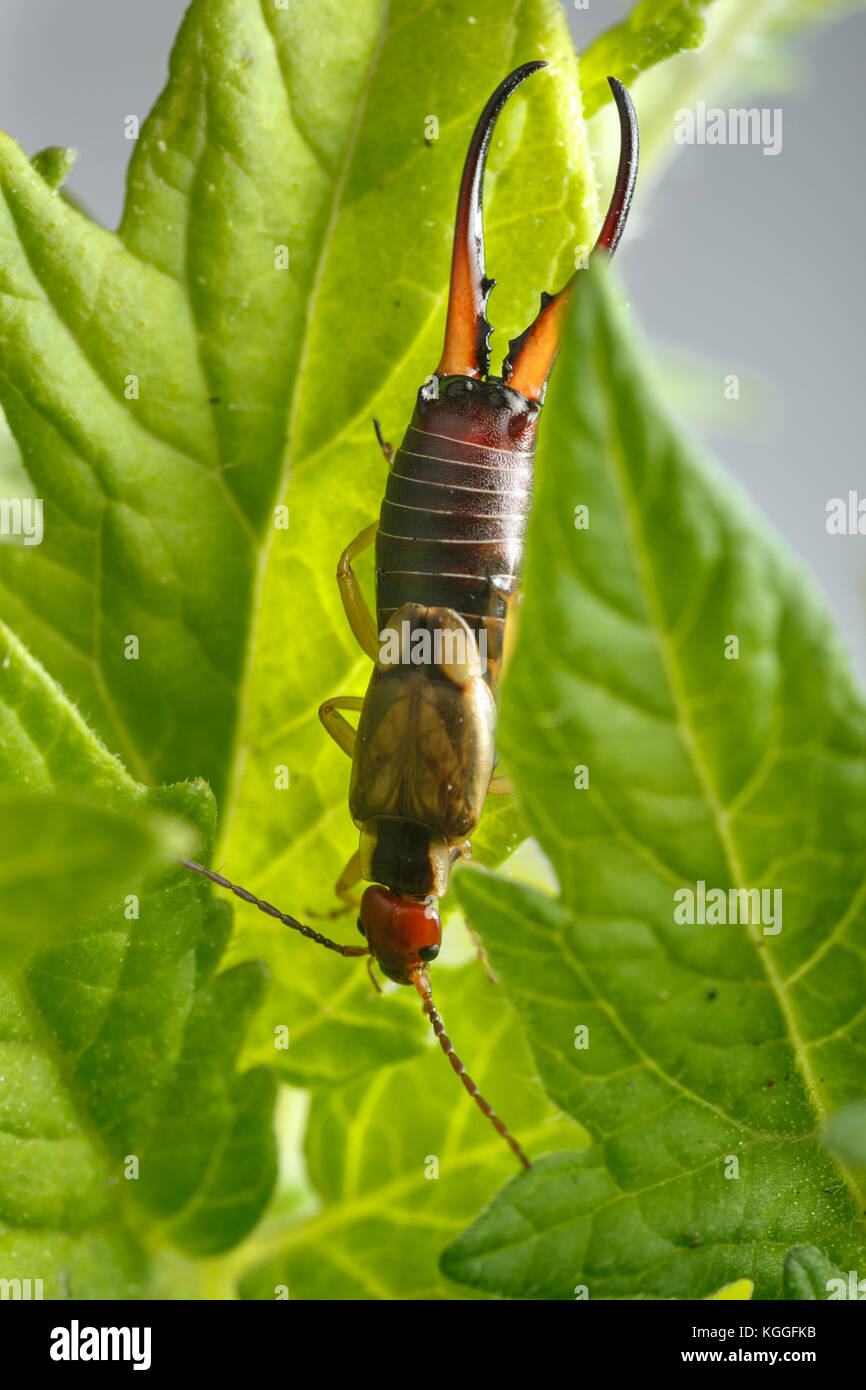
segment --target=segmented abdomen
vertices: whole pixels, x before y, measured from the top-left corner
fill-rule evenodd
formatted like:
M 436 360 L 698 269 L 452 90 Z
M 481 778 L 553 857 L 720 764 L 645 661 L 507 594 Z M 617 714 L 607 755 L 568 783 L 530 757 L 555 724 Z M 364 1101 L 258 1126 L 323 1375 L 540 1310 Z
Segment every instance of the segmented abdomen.
M 495 680 L 502 649 L 509 599 L 519 585 L 533 481 L 533 451 L 508 448 L 471 438 L 478 429 L 461 430 L 465 437 L 420 427 L 413 420 L 390 472 L 381 511 L 377 545 L 377 622 L 380 633 L 395 610 L 407 602 L 454 608 L 477 636 L 485 628 L 491 682 Z

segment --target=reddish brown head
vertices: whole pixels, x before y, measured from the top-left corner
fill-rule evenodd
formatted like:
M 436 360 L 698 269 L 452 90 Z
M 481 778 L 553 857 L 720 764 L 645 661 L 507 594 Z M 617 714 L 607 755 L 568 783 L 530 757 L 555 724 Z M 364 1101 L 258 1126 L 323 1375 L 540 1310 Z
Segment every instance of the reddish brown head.
M 358 924 L 369 943 L 363 947 L 344 945 L 331 940 L 243 888 L 193 861 L 184 859 L 180 861 L 186 867 L 224 888 L 317 943 L 344 956 L 375 956 L 385 974 L 398 983 L 414 985 L 422 999 L 424 1009 L 442 1049 L 456 1074 L 481 1110 L 502 1136 L 524 1167 L 529 1168 L 531 1163 L 519 1144 L 479 1091 L 456 1054 L 433 1002 L 427 966 L 438 954 L 441 941 L 441 923 L 435 899 L 410 898 L 378 885 L 370 885 L 363 896 Z
M 413 984 L 415 975 L 435 959 L 439 952 L 442 936 L 441 922 L 435 898 L 419 899 L 398 894 L 380 885 L 371 885 L 365 891 L 361 902 L 358 926 L 368 943 L 371 952 L 385 975 L 394 982 L 407 985 Z

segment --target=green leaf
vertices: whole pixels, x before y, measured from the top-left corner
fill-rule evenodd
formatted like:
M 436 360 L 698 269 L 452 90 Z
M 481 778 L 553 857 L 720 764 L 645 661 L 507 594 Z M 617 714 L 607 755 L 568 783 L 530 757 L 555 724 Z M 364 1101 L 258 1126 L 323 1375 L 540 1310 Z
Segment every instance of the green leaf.
M 422 1057 L 386 1069 L 338 1092 L 321 1092 L 314 1097 L 305 1142 L 306 1165 L 322 1209 L 313 1220 L 283 1223 L 270 1231 L 266 1225 L 249 1247 L 246 1258 L 254 1258 L 258 1246 L 269 1255 L 240 1278 L 242 1298 L 273 1300 L 282 1286 L 292 1299 L 444 1299 L 468 1296 L 437 1276 L 435 1265 L 444 1244 L 488 1198 L 494 1184 L 516 1171 L 515 1157 L 463 1090 L 438 1048 L 429 1046 Z M 560 1144 L 580 1142 L 575 1124 L 555 1115 L 534 1081 L 532 1062 L 501 987 L 492 986 L 477 961 L 456 971 L 441 970 L 434 984 L 438 1005 L 459 1051 L 479 1087 L 531 1154 Z M 383 998 L 378 1007 L 385 1009 L 394 1001 Z
M 684 50 L 699 48 L 705 40 L 706 27 L 704 13 L 712 0 L 641 0 L 624 21 L 599 35 L 581 55 L 580 64 L 585 118 L 590 118 L 610 97 L 607 75 L 616 76 L 628 86 L 638 74 Z
M 861 1099 L 843 1107 L 830 1117 L 826 1128 L 825 1141 L 828 1147 L 844 1161 L 862 1168 L 866 1167 L 866 1100 Z
M 12 795 L 0 794 L 0 956 L 12 951 L 34 950 L 51 932 L 109 906 L 129 881 L 198 848 L 197 839 L 183 822 L 162 817 L 133 817 L 71 799 L 28 793 Z
M 22 499 L 33 496 L 33 490 L 26 472 L 22 467 L 20 451 L 10 431 L 4 415 L 0 410 L 0 492 L 5 499 L 10 500 L 17 498 Z M 23 538 L 11 534 L 0 536 L 0 544 L 7 544 L 23 542 Z
M 752 1281 L 748 1279 L 741 1279 L 723 1287 L 711 1296 L 709 1301 L 748 1301 L 752 1298 L 753 1286 Z
M 845 1279 L 840 1270 L 828 1260 L 822 1252 L 812 1245 L 801 1245 L 792 1249 L 785 1258 L 781 1298 L 792 1300 L 826 1301 L 828 1294 L 828 1284 L 831 1279 Z
M 124 856 L 109 870 L 113 885 L 109 902 L 93 896 L 86 921 L 66 913 L 54 939 L 21 969 L 7 968 L 0 978 L 0 1263 L 5 1277 L 43 1279 L 45 1297 L 134 1297 L 145 1287 L 151 1253 L 165 1243 L 193 1253 L 218 1251 L 235 1242 L 254 1224 L 269 1198 L 275 1167 L 270 1120 L 274 1087 L 266 1073 L 237 1074 L 236 1060 L 245 1027 L 260 1002 L 264 978 L 256 965 L 215 973 L 231 922 L 226 904 L 211 904 L 204 884 L 175 865 L 146 873 L 147 855 L 128 858 L 115 832 L 153 820 L 190 823 L 207 846 L 214 834 L 214 799 L 202 783 L 148 790 L 133 781 L 94 736 L 53 682 L 5 628 L 0 629 L 0 785 L 28 787 L 28 798 L 0 804 L 0 820 L 15 805 L 21 821 L 3 828 L 16 837 L 39 833 L 32 810 L 39 807 L 46 846 L 68 851 L 70 797 L 76 798 L 82 864 L 80 878 L 59 860 L 28 887 L 29 910 L 38 923 L 55 910 L 65 874 L 68 893 L 93 893 L 88 877 L 100 869 L 84 832 L 104 834 L 103 850 Z M 157 843 L 159 862 L 168 846 L 163 832 Z M 36 863 L 24 861 L 20 872 L 35 872 Z
M 31 161 L 33 168 L 53 191 L 58 191 L 71 169 L 77 156 L 77 151 L 68 147 L 53 146 L 46 148 L 34 155 Z
M 702 5 L 699 1 L 682 9 L 694 9 L 697 23 L 705 12 L 705 38 L 698 48 L 683 45 L 681 52 L 671 52 L 664 63 L 640 63 L 641 70 L 633 90 L 640 125 L 641 163 L 640 187 L 642 199 L 669 160 L 683 149 L 673 138 L 678 112 L 700 100 L 710 105 L 753 100 L 756 91 L 798 91 L 811 80 L 809 63 L 792 41 L 862 6 L 862 0 L 806 0 L 793 4 L 772 0 L 713 0 Z M 590 59 L 594 44 L 581 59 L 581 80 L 584 88 L 598 93 L 596 116 L 588 128 L 603 184 L 610 180 L 617 162 L 619 135 L 604 77 L 605 45 L 619 32 L 615 30 L 597 40 L 600 50 Z M 680 6 L 639 5 L 633 15 L 648 9 L 650 20 L 658 10 L 675 12 Z M 646 30 L 647 54 L 655 50 L 651 30 Z M 683 13 L 683 34 L 687 35 L 689 25 Z M 626 38 L 632 21 L 625 21 Z
M 580 1281 L 597 1297 L 702 1297 L 747 1274 L 758 1298 L 779 1297 L 783 1257 L 795 1243 L 814 1243 L 844 1269 L 865 1261 L 863 1177 L 822 1147 L 825 1116 L 862 1095 L 866 920 L 862 846 L 866 784 L 866 715 L 846 654 L 813 586 L 735 487 L 675 433 L 643 379 L 629 329 L 607 286 L 590 274 L 581 289 L 545 409 L 519 647 L 504 691 L 500 741 L 529 826 L 549 855 L 562 892 L 558 900 L 474 869 L 458 875 L 458 894 L 524 1022 L 545 1085 L 552 1098 L 594 1135 L 593 1153 L 554 1161 L 506 1191 L 447 1255 L 446 1271 L 490 1292 L 563 1297 Z M 779 890 L 756 925 L 691 925 L 676 920 L 677 893 L 705 888 Z M 577 505 L 589 507 L 589 529 L 575 528 Z M 588 787 L 576 787 L 577 767 L 588 768 Z

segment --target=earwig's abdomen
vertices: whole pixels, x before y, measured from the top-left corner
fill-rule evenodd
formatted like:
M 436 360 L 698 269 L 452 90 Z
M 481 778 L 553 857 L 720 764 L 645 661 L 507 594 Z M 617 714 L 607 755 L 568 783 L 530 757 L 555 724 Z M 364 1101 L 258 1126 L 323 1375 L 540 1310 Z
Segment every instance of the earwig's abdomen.
M 383 631 L 394 611 L 407 602 L 457 610 L 476 636 L 486 630 L 487 680 L 494 685 L 501 660 L 509 600 L 519 585 L 532 489 L 535 440 L 539 407 L 496 380 L 483 381 L 466 377 L 445 377 L 422 387 L 411 423 L 389 474 L 376 542 L 378 630 Z

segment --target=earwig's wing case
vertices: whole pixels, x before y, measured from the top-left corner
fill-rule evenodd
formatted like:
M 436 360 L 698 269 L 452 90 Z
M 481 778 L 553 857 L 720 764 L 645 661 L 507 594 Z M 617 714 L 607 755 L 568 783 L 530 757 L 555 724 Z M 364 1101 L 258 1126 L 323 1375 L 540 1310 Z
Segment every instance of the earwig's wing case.
M 427 826 L 449 845 L 463 841 L 477 827 L 493 770 L 495 711 L 494 700 L 480 670 L 474 639 L 467 625 L 452 611 L 407 604 L 391 619 L 391 629 L 408 649 L 415 637 L 427 635 L 431 642 L 439 635 L 441 656 L 460 656 L 455 639 L 460 638 L 471 659 L 417 664 L 389 664 L 381 656 L 373 672 L 358 727 L 349 798 L 350 812 L 359 828 L 380 816 L 404 817 Z

